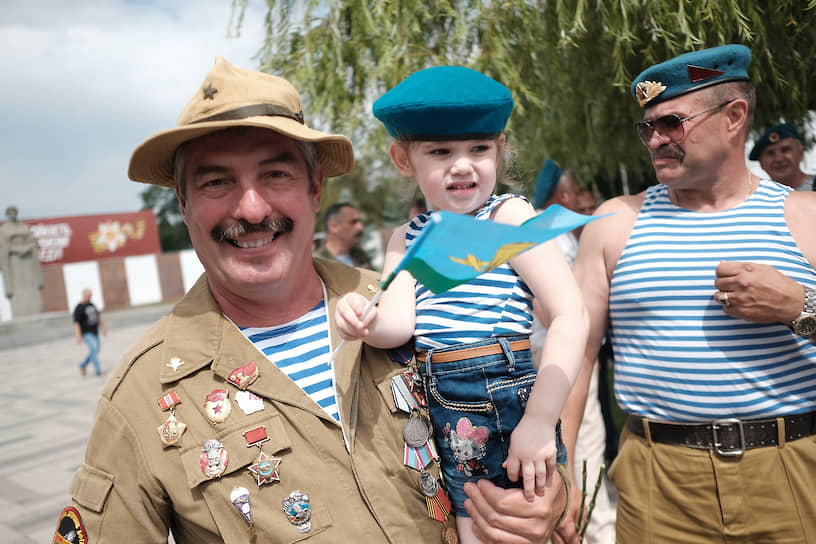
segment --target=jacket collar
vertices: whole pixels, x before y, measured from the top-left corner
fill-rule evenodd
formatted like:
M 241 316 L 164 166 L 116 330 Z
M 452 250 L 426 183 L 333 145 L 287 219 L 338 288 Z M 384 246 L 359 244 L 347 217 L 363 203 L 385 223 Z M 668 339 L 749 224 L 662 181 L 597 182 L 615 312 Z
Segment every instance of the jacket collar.
M 260 377 L 247 388 L 257 395 L 300 407 L 320 417 L 328 418 L 327 414 L 320 408 L 276 366 L 266 363 L 266 356 L 257 350 L 229 320 L 224 317 L 210 290 L 205 273 L 174 308 L 168 317 L 165 330 L 162 357 L 165 362 L 161 369 L 160 382 L 164 384 L 175 382 L 212 364 L 213 372 L 226 381 L 232 371 L 254 360 L 260 371 Z M 366 281 L 361 271 L 333 261 L 315 258 L 315 268 L 326 287 L 330 336 L 333 352 L 341 342 L 333 318 L 340 297 L 347 292 L 356 291 L 368 297 L 372 297 L 377 288 L 377 281 Z M 337 400 L 342 420 L 353 433 L 356 408 L 356 390 L 360 369 L 361 341 L 345 343 L 333 362 Z M 170 363 L 175 356 L 184 362 L 174 370 Z

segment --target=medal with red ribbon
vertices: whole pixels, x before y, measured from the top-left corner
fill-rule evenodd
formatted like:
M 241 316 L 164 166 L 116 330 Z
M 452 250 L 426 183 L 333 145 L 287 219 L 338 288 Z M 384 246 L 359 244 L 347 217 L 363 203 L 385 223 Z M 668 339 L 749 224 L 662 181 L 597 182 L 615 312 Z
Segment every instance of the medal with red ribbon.
M 171 390 L 171 392 L 159 398 L 157 401 L 162 411 L 169 411 L 169 417 L 157 428 L 163 447 L 180 446 L 180 441 L 187 425 L 175 418 L 175 406 L 181 402 L 176 392 Z
M 274 482 L 280 480 L 278 469 L 281 459 L 270 457 L 265 454 L 262 450 L 262 444 L 269 439 L 264 426 L 260 426 L 243 433 L 248 447 L 258 446 L 260 451 L 258 461 L 247 468 L 254 476 L 259 487 L 264 484 Z

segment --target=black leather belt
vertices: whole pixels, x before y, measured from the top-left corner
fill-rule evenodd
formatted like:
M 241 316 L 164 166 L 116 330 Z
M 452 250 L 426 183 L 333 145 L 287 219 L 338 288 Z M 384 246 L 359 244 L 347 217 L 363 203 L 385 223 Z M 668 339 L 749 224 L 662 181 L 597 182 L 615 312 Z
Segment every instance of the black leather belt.
M 778 445 L 779 440 L 777 419 L 745 420 L 726 418 L 702 424 L 679 424 L 648 421 L 649 434 L 652 442 L 684 446 L 692 448 L 713 450 L 723 456 L 738 456 L 751 449 Z M 785 441 L 789 442 L 816 434 L 816 411 L 807 413 L 784 416 Z M 630 415 L 627 420 L 627 429 L 642 437 L 646 437 L 642 418 Z

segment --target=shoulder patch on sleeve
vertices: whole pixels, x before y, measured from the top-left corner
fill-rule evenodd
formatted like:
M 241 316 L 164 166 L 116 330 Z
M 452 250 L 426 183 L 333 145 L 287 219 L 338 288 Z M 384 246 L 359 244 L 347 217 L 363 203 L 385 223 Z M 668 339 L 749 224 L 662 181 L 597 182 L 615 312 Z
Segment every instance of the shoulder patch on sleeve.
M 88 544 L 87 535 L 79 512 L 73 507 L 66 507 L 62 512 L 59 519 L 57 528 L 52 541 L 53 544 Z
M 110 491 L 113 486 L 113 475 L 85 464 L 83 464 L 74 476 L 70 488 L 70 494 L 75 501 L 82 506 L 97 513 L 101 513 Z

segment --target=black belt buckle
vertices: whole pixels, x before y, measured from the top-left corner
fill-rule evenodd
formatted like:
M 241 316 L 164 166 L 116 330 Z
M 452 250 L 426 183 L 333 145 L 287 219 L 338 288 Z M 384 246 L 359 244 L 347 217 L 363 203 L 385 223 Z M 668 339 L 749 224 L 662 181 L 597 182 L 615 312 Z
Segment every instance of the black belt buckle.
M 711 427 L 713 438 L 713 448 L 716 453 L 722 456 L 730 457 L 734 457 L 743 455 L 745 451 L 745 435 L 742 421 L 735 418 L 726 418 L 712 421 Z M 723 445 L 719 440 L 719 428 L 724 425 L 736 425 L 739 435 L 739 449 L 722 450 Z

